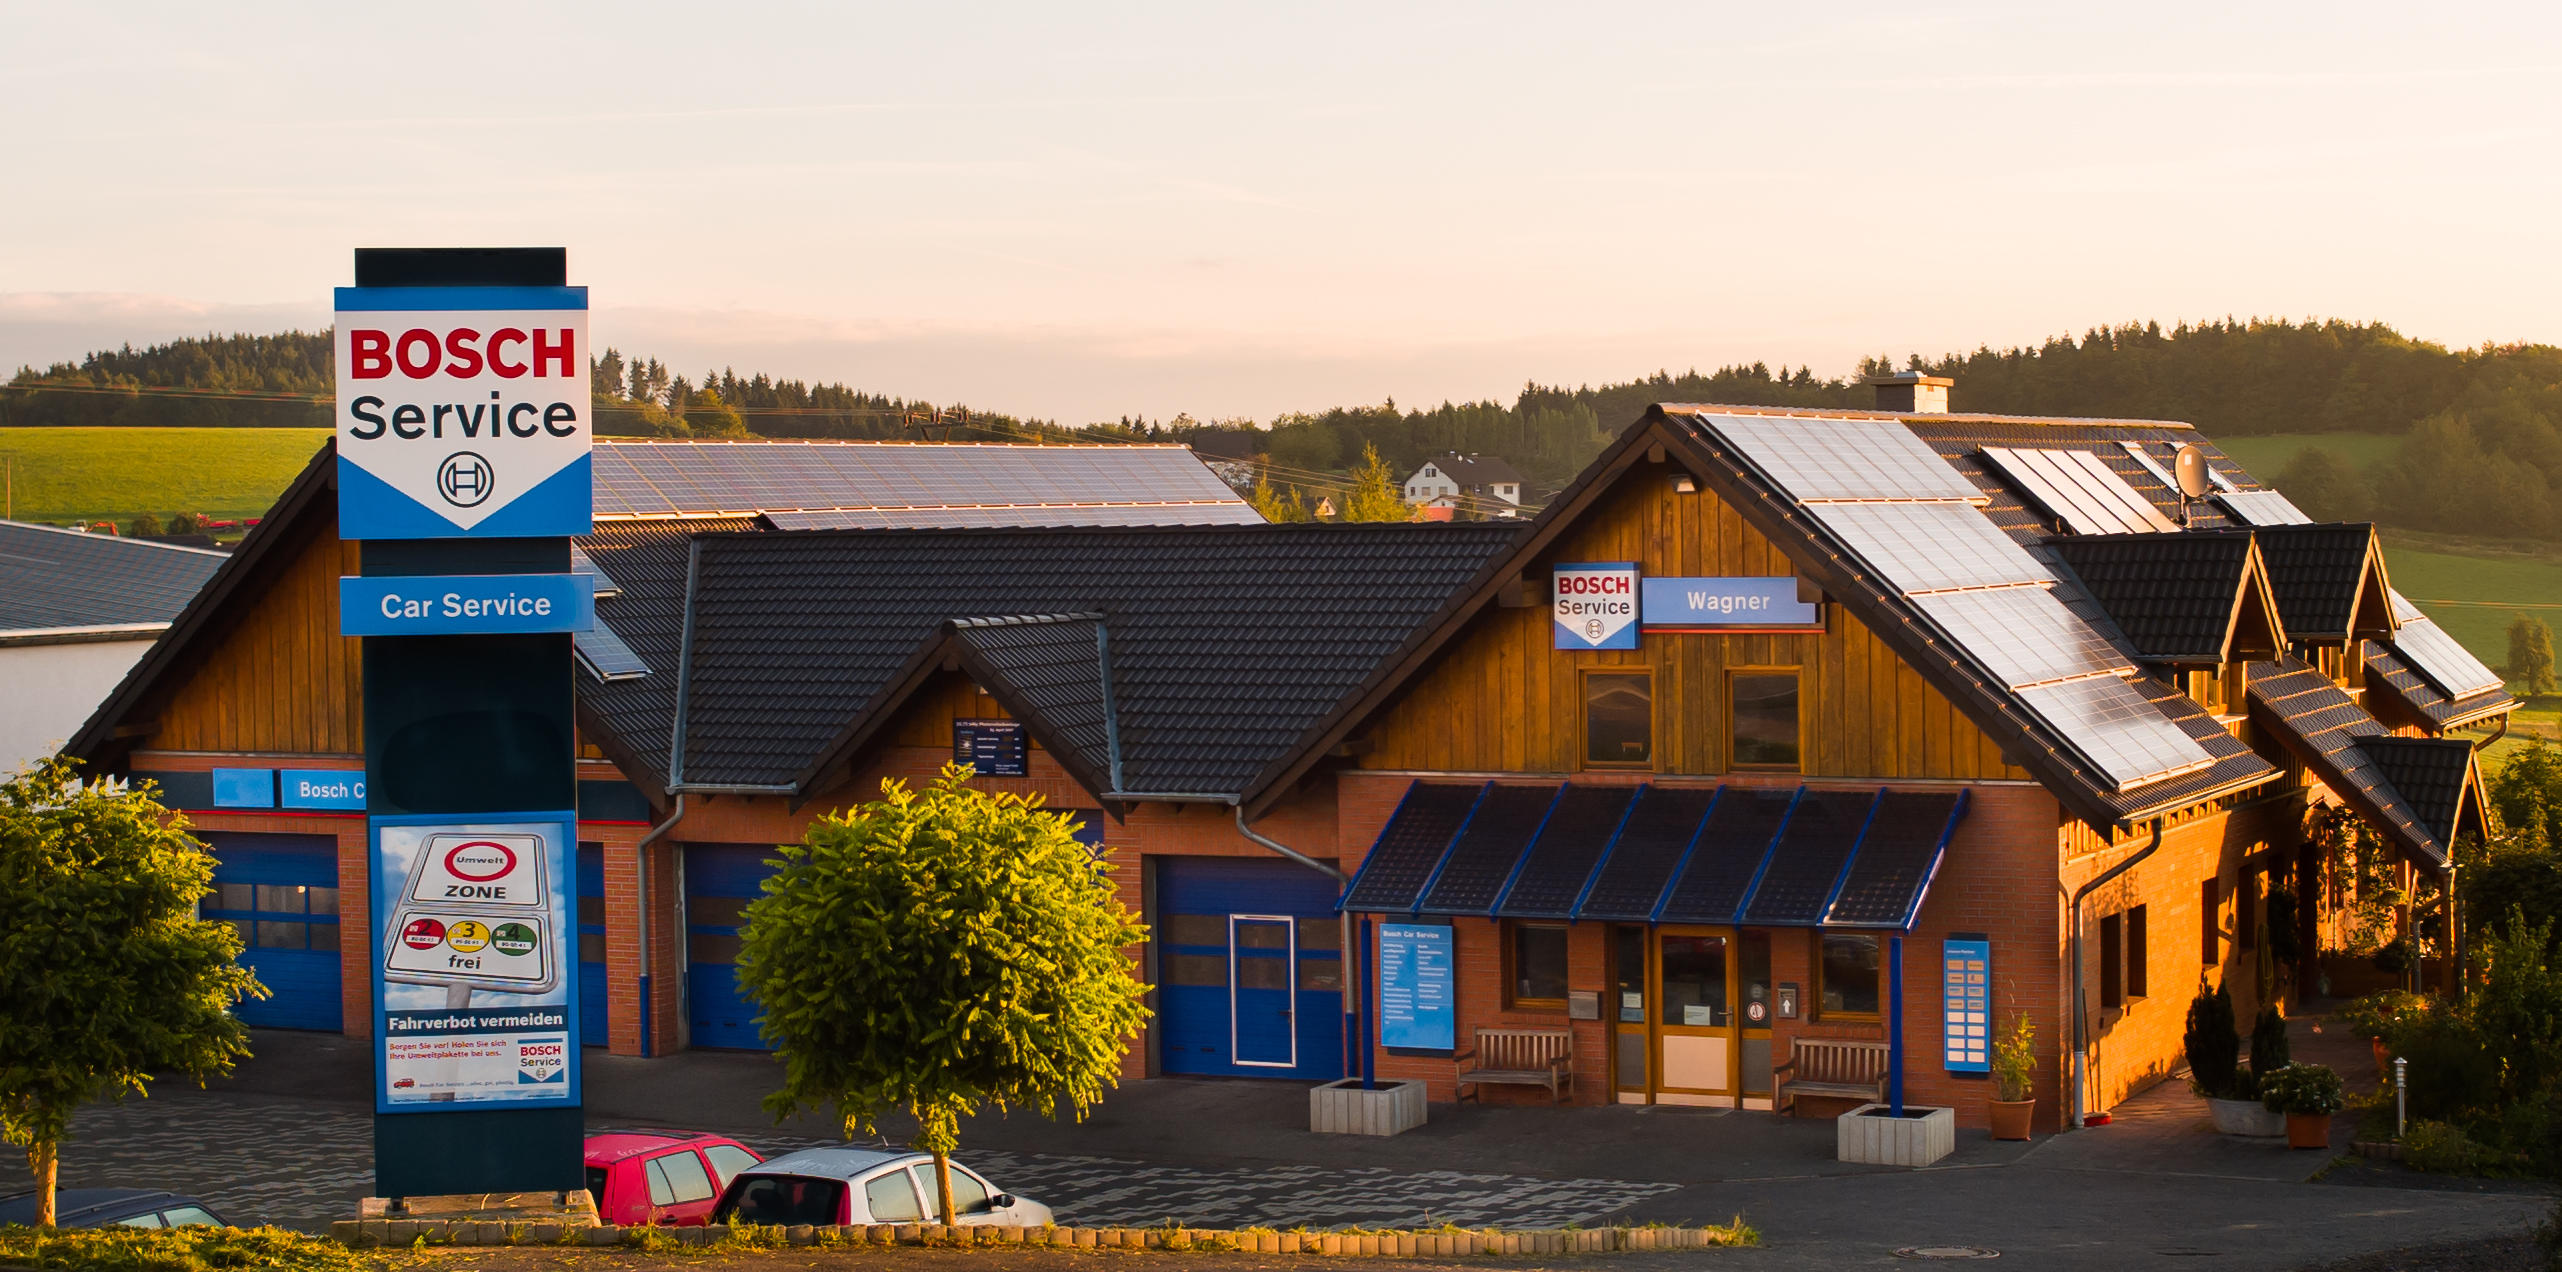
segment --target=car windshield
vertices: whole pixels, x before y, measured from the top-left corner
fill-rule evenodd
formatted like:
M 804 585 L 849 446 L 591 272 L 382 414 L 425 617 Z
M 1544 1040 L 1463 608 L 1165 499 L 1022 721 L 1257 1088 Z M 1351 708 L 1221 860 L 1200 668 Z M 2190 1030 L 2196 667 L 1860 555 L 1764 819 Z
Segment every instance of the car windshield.
M 748 1174 L 733 1181 L 719 1205 L 714 1221 L 793 1225 L 798 1224 L 833 1225 L 841 1221 L 846 1184 L 838 1180 L 794 1176 Z

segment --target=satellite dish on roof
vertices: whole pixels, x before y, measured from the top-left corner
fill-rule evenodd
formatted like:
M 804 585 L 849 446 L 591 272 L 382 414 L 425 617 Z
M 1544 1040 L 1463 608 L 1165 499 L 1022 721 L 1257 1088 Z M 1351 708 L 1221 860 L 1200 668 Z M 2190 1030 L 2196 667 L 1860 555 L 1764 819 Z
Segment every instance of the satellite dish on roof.
M 2187 499 L 2199 499 L 2207 496 L 2212 492 L 2211 470 L 2204 453 L 2194 444 L 2182 444 L 2175 454 L 2175 473 L 2182 495 Z

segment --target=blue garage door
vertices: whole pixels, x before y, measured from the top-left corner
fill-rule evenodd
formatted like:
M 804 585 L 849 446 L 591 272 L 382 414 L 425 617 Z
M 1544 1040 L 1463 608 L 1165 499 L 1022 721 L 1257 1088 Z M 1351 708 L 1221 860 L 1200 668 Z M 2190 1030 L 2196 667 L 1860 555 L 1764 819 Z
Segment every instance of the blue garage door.
M 701 1048 L 764 1049 L 754 1004 L 743 995 L 735 976 L 743 907 L 761 894 L 760 884 L 772 871 L 765 863 L 776 855 L 771 846 L 687 844 L 684 858 L 688 964 L 688 1001 L 691 1046 Z
M 1276 859 L 1156 858 L 1162 1069 L 1166 1073 L 1330 1081 L 1343 1076 L 1342 981 L 1338 920 L 1332 911 L 1337 892 L 1326 875 Z
M 609 999 L 606 959 L 605 916 L 602 844 L 580 843 L 577 852 L 577 920 L 581 1042 L 588 1046 L 606 1046 L 609 1041 L 608 1003 Z
M 214 893 L 202 905 L 204 916 L 228 922 L 240 933 L 244 949 L 240 959 L 270 991 L 270 998 L 238 1004 L 234 1013 L 247 1024 L 258 1027 L 338 1032 L 343 1025 L 336 841 L 334 837 L 203 832 L 215 858 Z

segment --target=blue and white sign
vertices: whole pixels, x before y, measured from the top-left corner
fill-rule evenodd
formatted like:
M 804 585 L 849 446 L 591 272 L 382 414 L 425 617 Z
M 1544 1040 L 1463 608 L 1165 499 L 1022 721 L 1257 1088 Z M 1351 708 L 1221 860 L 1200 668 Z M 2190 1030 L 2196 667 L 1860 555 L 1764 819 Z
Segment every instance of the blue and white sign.
M 374 287 L 336 289 L 336 441 L 339 464 L 339 534 L 350 539 L 576 536 L 592 529 L 592 419 L 585 287 Z
M 347 636 L 382 636 L 583 632 L 593 628 L 593 575 L 578 574 L 341 577 L 341 634 Z
M 281 807 L 289 809 L 339 811 L 363 811 L 366 805 L 366 779 L 363 770 L 288 770 L 276 773 Z
M 1455 971 L 1451 925 L 1387 922 L 1379 927 L 1379 1022 L 1381 1043 L 1384 1047 L 1445 1051 L 1455 1048 Z
M 1798 598 L 1798 581 L 1792 577 L 1756 577 L 1697 578 L 1659 577 L 1642 580 L 1642 627 L 1648 630 L 1797 631 L 1822 629 L 1819 606 Z
M 233 768 L 217 767 L 212 770 L 212 799 L 215 808 L 266 809 L 276 807 L 276 787 L 274 770 L 262 768 Z
M 1553 568 L 1551 589 L 1555 648 L 1568 650 L 1631 649 L 1638 648 L 1638 564 L 1631 562 L 1559 564 Z
M 378 1113 L 448 1111 L 461 1106 L 578 1104 L 576 932 L 573 923 L 575 813 L 563 812 L 454 819 L 452 815 L 385 816 L 371 819 L 374 927 L 381 940 L 373 965 Z
M 1944 1066 L 1951 1073 L 1988 1073 L 1991 1026 L 1990 940 L 1972 935 L 1946 939 L 1943 943 L 1943 1032 Z

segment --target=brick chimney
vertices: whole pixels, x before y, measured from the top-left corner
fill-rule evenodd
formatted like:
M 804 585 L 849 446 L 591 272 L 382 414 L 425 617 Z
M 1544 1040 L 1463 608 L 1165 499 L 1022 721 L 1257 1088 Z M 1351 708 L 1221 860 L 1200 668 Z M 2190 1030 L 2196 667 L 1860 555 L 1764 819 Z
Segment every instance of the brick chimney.
M 1875 388 L 1875 409 L 1909 415 L 1948 413 L 1948 393 L 1954 383 L 1953 379 L 1913 372 L 1869 377 L 1863 382 Z

